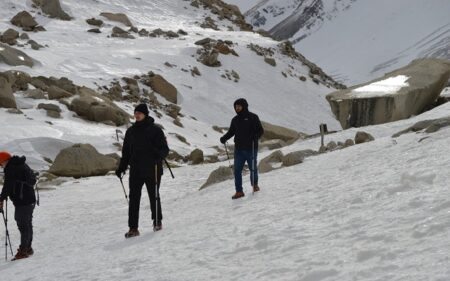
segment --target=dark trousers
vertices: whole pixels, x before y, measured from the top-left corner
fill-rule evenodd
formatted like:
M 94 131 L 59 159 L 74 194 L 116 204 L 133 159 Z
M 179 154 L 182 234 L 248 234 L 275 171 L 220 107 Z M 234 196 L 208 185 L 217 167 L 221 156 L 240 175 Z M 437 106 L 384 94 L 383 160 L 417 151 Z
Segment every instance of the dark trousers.
M 234 153 L 234 168 L 235 186 L 236 192 L 243 192 L 242 181 L 242 171 L 246 161 L 250 171 L 250 175 L 251 185 L 253 186 L 258 184 L 258 177 L 257 164 L 256 166 L 257 160 L 257 150 L 240 150 L 236 149 Z
M 147 185 L 146 186 L 149 197 L 153 223 L 153 225 L 161 225 L 162 216 L 161 205 L 159 195 L 159 183 L 161 179 L 161 175 L 158 176 L 158 184 L 155 180 L 155 176 L 151 177 L 143 178 L 136 174 L 130 174 L 129 183 L 130 194 L 129 195 L 130 200 L 129 205 L 129 217 L 128 224 L 130 228 L 138 228 L 139 224 L 139 216 L 140 202 L 143 184 Z M 156 214 L 157 212 L 157 218 L 155 221 Z
M 32 223 L 33 213 L 35 206 L 35 204 L 30 204 L 32 205 L 18 206 L 15 207 L 15 218 L 19 230 L 21 235 L 21 241 L 20 248 L 27 248 L 31 247 L 33 238 L 33 227 Z

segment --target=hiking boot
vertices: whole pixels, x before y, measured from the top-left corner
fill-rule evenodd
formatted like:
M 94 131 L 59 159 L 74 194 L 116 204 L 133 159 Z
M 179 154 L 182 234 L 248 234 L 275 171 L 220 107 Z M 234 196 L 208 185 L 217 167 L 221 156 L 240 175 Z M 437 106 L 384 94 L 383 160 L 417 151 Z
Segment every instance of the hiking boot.
M 27 250 L 27 254 L 30 256 L 32 256 L 34 253 L 34 251 L 32 247 L 29 247 Z
M 125 238 L 129 238 L 139 236 L 140 234 L 137 228 L 130 228 L 130 230 L 126 233 L 125 234 Z
M 153 225 L 153 231 L 156 231 L 154 232 L 162 230 L 162 223 L 160 222 L 156 223 L 154 220 Z
M 258 185 L 254 185 L 253 188 L 253 193 L 260 191 L 260 189 Z
M 21 259 L 28 258 L 29 256 L 28 252 L 27 254 L 28 249 L 26 249 L 19 247 L 15 256 L 12 260 L 13 261 Z
M 245 196 L 244 192 L 236 192 L 232 197 L 233 200 L 236 199 L 240 198 Z

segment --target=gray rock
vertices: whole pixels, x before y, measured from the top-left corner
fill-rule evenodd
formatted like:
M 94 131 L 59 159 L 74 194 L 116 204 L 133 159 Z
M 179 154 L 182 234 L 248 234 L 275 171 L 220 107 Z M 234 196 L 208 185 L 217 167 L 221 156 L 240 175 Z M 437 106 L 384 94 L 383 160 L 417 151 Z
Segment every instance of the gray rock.
M 87 19 L 86 22 L 90 25 L 101 27 L 103 25 L 103 21 L 98 19 L 92 18 L 91 19 Z
M 27 90 L 24 94 L 25 97 L 35 99 L 46 99 L 46 95 L 45 94 L 42 90 L 38 89 Z
M 165 110 L 167 114 L 171 117 L 175 119 L 177 118 L 179 113 L 181 109 L 181 107 L 177 105 L 173 104 L 170 104 L 166 106 Z
M 298 151 L 289 153 L 282 158 L 282 165 L 286 167 L 295 165 L 299 164 L 303 162 L 304 158 L 318 154 L 318 152 L 311 150 L 300 150 L 302 151 Z
M 354 146 L 353 145 L 355 144 L 353 140 L 351 139 L 347 139 L 344 143 L 344 147 Z
M 3 73 L 7 78 L 10 83 L 11 83 L 13 92 L 20 91 L 24 91 L 28 89 L 28 85 L 31 81 L 31 79 L 30 75 L 24 72 L 20 71 L 11 70 Z
M 73 94 L 58 87 L 53 85 L 49 87 L 48 92 L 48 96 L 50 100 L 59 100 L 59 99 L 71 97 Z
M 33 0 L 33 1 L 36 5 L 40 7 L 43 12 L 53 18 L 57 18 L 63 20 L 68 20 L 66 21 L 73 19 L 65 12 L 64 12 L 62 8 L 59 0 Z
M 201 62 L 205 65 L 211 67 L 217 67 L 221 66 L 221 64 L 219 60 L 218 61 L 219 52 L 215 51 L 217 50 L 212 50 L 210 53 L 206 54 L 202 57 Z
M 260 149 L 270 149 L 268 150 L 278 149 L 283 147 L 286 146 L 286 142 L 282 140 L 278 139 L 273 139 L 271 140 L 265 141 L 260 143 L 259 146 Z
M 177 102 L 177 95 L 178 91 L 175 87 L 175 86 L 170 83 L 166 80 L 160 75 L 150 74 L 149 78 L 143 83 L 150 87 L 156 92 L 162 96 L 170 102 L 176 104 Z
M 46 110 L 47 116 L 54 118 L 61 118 L 61 110 L 58 105 L 52 104 L 48 104 L 40 103 L 37 108 Z
M 374 140 L 374 137 L 368 133 L 362 131 L 358 131 L 355 136 L 355 144 L 359 144 L 372 141 Z
M 418 59 L 406 66 L 393 72 L 388 73 L 383 77 L 364 84 L 354 86 L 346 90 L 338 91 L 327 95 L 327 99 L 331 106 L 332 110 L 344 129 L 352 127 L 358 127 L 395 121 L 408 118 L 421 113 L 425 108 L 433 103 L 442 91 L 450 77 L 450 61 L 437 59 Z M 390 94 L 379 92 L 355 92 L 356 88 L 361 88 L 370 84 L 399 76 L 402 75 L 409 77 L 407 81 L 408 85 Z
M 111 36 L 114 37 L 129 39 L 135 39 L 135 37 L 134 36 L 130 34 L 126 31 L 116 26 L 114 27 L 113 27 Z
M 0 76 L 0 107 L 3 108 L 16 108 L 17 106 L 15 99 L 15 98 L 12 91 L 11 84 L 5 77 Z
M 28 43 L 29 44 L 30 44 L 32 49 L 34 50 L 38 50 L 44 47 L 44 46 L 39 44 L 33 40 L 29 40 Z
M 284 127 L 271 124 L 267 122 L 261 122 L 264 129 L 264 134 L 262 137 L 263 140 L 280 139 L 286 142 L 291 142 L 305 137 L 306 135 L 290 129 Z
M 22 40 L 26 40 L 30 39 L 27 33 L 22 33 L 19 38 Z
M 127 15 L 126 15 L 122 13 L 110 13 L 105 12 L 100 14 L 100 16 L 102 16 L 106 18 L 111 21 L 114 21 L 119 22 L 125 25 L 130 27 L 133 26 Z
M 424 120 L 416 123 L 408 128 L 397 133 L 392 136 L 394 138 L 398 137 L 404 134 L 411 132 L 418 132 L 423 130 L 427 133 L 433 133 L 441 129 L 450 125 L 450 117 L 446 117 L 442 118 L 429 120 Z
M 336 150 L 338 148 L 338 144 L 335 143 L 337 142 L 331 141 L 326 145 L 327 150 L 330 151 Z
M 275 59 L 266 57 L 264 60 L 266 63 L 274 67 L 276 66 L 276 62 Z
M 194 43 L 196 45 L 203 46 L 209 44 L 213 42 L 214 42 L 216 41 L 210 38 L 205 38 L 200 40 L 199 40 Z
M 110 171 L 114 171 L 117 166 L 117 160 L 113 158 L 100 154 L 91 144 L 75 144 L 74 146 L 61 150 L 54 161 L 49 170 L 50 173 L 59 176 L 81 178 L 79 177 L 99 176 L 104 175 Z
M 76 112 L 80 116 L 84 117 L 88 120 L 98 122 L 103 122 L 112 121 L 116 126 L 120 126 L 129 123 L 129 115 L 124 111 L 118 107 L 112 102 L 104 97 L 97 95 L 88 94 L 86 90 L 81 90 L 81 96 L 74 99 L 71 103 L 69 107 L 70 110 Z
M 199 149 L 195 149 L 190 153 L 189 158 L 192 162 L 193 165 L 200 164 L 204 162 L 204 155 L 203 151 Z
M 22 65 L 30 67 L 34 67 L 34 60 L 26 54 L 23 52 L 19 50 L 2 43 L 0 43 L 0 62 L 2 62 L 12 66 L 18 66 Z
M 272 167 L 274 163 L 280 163 L 280 166 L 284 155 L 283 154 L 280 150 L 276 150 L 278 151 L 275 151 L 268 156 L 264 158 L 261 160 L 260 161 L 258 165 L 258 169 L 259 173 L 266 173 L 271 171 L 277 168 Z
M 35 28 L 38 24 L 30 14 L 26 11 L 22 11 L 15 15 L 11 20 L 11 22 L 12 24 L 22 28 L 27 31 L 31 31 L 35 29 Z
M 90 29 L 86 32 L 95 33 L 101 33 L 100 29 L 96 28 L 92 29 Z
M 6 30 L 0 37 L 0 41 L 7 44 L 11 45 L 15 45 L 17 42 L 18 37 L 19 39 L 19 32 L 16 31 L 16 30 L 9 28 L 11 29 Z
M 201 190 L 211 185 L 228 180 L 233 178 L 233 172 L 232 168 L 223 166 L 221 166 L 212 172 L 209 176 L 207 180 L 200 188 L 200 190 Z

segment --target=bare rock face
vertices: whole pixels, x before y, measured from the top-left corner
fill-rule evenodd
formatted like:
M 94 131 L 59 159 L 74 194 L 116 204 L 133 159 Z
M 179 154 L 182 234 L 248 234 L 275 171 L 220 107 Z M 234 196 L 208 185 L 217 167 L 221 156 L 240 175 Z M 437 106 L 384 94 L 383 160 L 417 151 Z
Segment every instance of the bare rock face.
M 99 176 L 104 175 L 110 171 L 116 170 L 117 164 L 117 160 L 99 153 L 91 144 L 75 144 L 74 146 L 61 150 L 57 156 L 49 170 L 50 173 L 59 176 L 81 178 L 79 177 Z
M 11 20 L 12 24 L 22 28 L 23 30 L 27 31 L 31 31 L 35 29 L 38 25 L 38 24 L 31 15 L 26 11 L 22 11 L 15 15 Z
M 29 67 L 33 67 L 35 62 L 33 59 L 23 52 L 19 50 L 2 43 L 0 43 L 0 61 L 9 65 L 14 66 L 24 65 Z
M 352 127 L 357 127 L 378 124 L 400 120 L 419 114 L 436 100 L 450 78 L 450 61 L 437 59 L 419 59 L 402 68 L 386 74 L 384 77 L 374 80 L 364 84 L 354 86 L 348 89 L 335 92 L 327 95 L 327 99 L 331 106 L 332 110 L 344 129 Z M 399 80 L 404 79 L 400 83 Z
M 126 15 L 122 13 L 112 13 L 105 12 L 100 14 L 100 16 L 102 16 L 106 18 L 111 21 L 114 21 L 119 22 L 125 25 L 130 27 L 133 26 L 127 15 Z
M 43 12 L 53 18 L 57 18 L 59 19 L 68 21 L 72 19 L 62 8 L 59 0 L 33 0 L 34 4 L 35 4 L 40 7 Z
M 156 92 L 162 96 L 170 102 L 176 104 L 177 102 L 177 95 L 178 91 L 175 86 L 170 83 L 166 80 L 160 75 L 155 75 L 157 74 L 150 73 L 148 80 L 145 81 L 145 84 L 149 86 Z
M 16 108 L 17 106 L 14 95 L 13 95 L 11 83 L 6 77 L 3 77 L 0 73 L 0 108 Z
M 233 172 L 232 168 L 223 166 L 221 166 L 210 174 L 207 180 L 200 188 L 200 190 L 201 190 L 211 185 L 228 180 L 233 178 Z

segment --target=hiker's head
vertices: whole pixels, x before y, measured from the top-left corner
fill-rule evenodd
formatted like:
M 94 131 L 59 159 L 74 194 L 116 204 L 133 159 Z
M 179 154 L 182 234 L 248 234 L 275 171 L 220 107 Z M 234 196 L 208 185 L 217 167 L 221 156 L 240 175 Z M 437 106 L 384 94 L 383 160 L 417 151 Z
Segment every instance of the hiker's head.
M 11 154 L 5 151 L 0 151 L 0 165 L 1 167 L 5 167 L 8 162 L 11 158 L 12 157 Z
M 134 116 L 136 120 L 137 121 L 141 121 L 145 119 L 149 114 L 149 112 L 148 108 L 146 104 L 139 104 L 139 105 L 135 107 L 134 112 Z
M 238 113 L 249 110 L 248 109 L 248 105 L 247 101 L 243 98 L 239 98 L 241 99 L 237 99 L 234 103 L 234 108 L 236 112 L 237 113 Z

